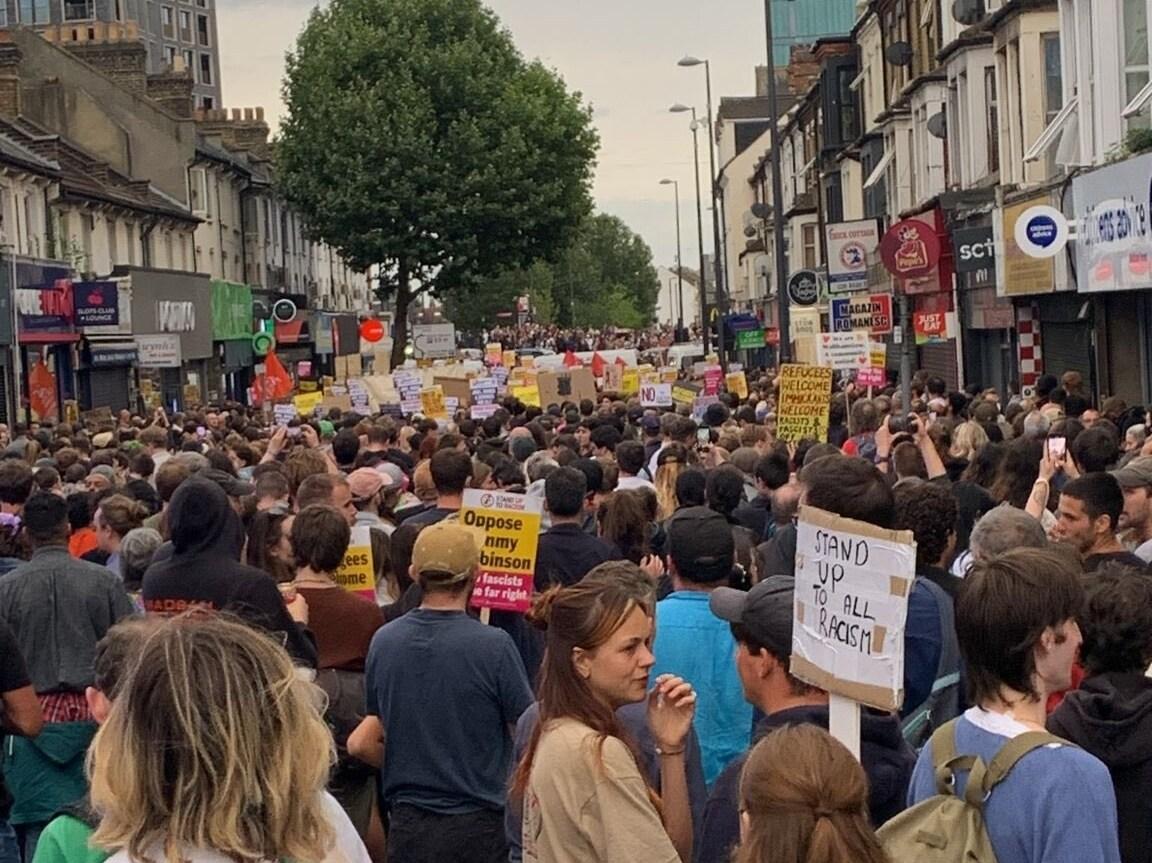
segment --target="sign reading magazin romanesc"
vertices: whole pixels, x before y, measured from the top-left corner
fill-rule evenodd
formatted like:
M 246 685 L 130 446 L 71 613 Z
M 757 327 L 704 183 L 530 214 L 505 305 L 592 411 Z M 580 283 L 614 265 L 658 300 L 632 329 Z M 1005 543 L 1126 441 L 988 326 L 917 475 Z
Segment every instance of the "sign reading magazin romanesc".
M 542 500 L 527 495 L 474 489 L 466 489 L 459 519 L 466 526 L 482 531 L 484 536 L 479 572 L 471 601 L 474 607 L 509 611 L 526 612 L 531 606 L 534 573 L 542 515 Z

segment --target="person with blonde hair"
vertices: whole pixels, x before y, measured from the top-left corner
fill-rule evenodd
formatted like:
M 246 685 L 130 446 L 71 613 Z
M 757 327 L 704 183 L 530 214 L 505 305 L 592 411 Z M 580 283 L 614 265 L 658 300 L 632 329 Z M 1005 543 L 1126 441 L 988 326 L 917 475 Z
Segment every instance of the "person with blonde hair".
M 224 859 L 241 863 L 288 859 L 302 863 L 367 863 L 367 853 L 343 811 L 324 791 L 333 757 L 332 738 L 323 719 L 319 692 L 296 673 L 288 654 L 269 637 L 238 622 L 193 612 L 157 628 L 140 646 L 87 756 L 92 805 L 100 820 L 90 842 L 111 852 L 112 863 L 215 863 Z
M 628 584 L 592 581 L 538 595 L 529 619 L 546 630 L 546 652 L 539 679 L 539 721 L 514 775 L 512 795 L 523 802 L 523 859 L 529 863 L 611 863 L 634 860 L 656 863 L 686 863 L 692 859 L 693 832 L 686 765 L 686 750 L 697 698 L 690 684 L 670 673 L 648 681 L 652 667 L 653 607 Z M 660 762 L 661 800 L 646 781 L 636 744 L 615 713 L 621 706 L 648 701 L 648 722 Z
M 989 441 L 988 436 L 983 427 L 977 422 L 970 420 L 959 424 L 953 433 L 949 454 L 954 459 L 969 463 L 974 457 Z
M 680 506 L 676 491 L 677 479 L 689 465 L 688 450 L 681 445 L 673 442 L 660 451 L 656 459 L 657 465 L 654 482 L 659 506 L 659 521 L 667 521 Z
M 864 770 L 847 748 L 822 728 L 809 724 L 779 727 L 753 748 L 742 772 L 740 784 L 741 843 L 733 855 L 733 863 L 890 863 L 870 827 L 867 811 L 868 783 Z

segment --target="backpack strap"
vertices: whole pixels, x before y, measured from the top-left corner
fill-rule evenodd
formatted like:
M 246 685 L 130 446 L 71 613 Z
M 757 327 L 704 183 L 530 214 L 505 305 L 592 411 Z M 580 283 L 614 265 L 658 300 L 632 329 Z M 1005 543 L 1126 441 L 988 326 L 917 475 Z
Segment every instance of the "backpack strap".
M 1001 747 L 988 766 L 984 783 L 985 798 L 1001 782 L 1006 778 L 1018 761 L 1035 749 L 1054 744 L 1069 746 L 1068 742 L 1050 733 L 1042 731 L 1032 731 L 1017 736 Z
M 955 735 L 957 720 L 951 720 L 935 731 L 929 741 L 932 753 L 937 793 L 943 795 L 956 796 L 956 773 L 960 771 L 973 771 L 980 759 L 973 755 L 959 755 L 956 748 Z

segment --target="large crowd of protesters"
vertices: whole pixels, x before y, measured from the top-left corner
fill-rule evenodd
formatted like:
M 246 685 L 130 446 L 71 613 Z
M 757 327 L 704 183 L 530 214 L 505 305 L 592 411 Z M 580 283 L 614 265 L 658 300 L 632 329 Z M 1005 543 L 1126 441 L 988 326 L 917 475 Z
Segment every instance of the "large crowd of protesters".
M 105 424 L 34 423 L 0 427 L 0 771 L 0 863 L 250 863 L 291 860 L 295 863 L 622 863 L 871 863 L 959 859 L 1023 863 L 1141 863 L 1152 859 L 1152 557 L 1152 446 L 1147 409 L 1112 398 L 1096 403 L 1076 372 L 1042 377 L 1028 397 L 916 375 L 908 405 L 891 388 L 870 396 L 846 382 L 830 390 L 827 440 L 778 441 L 774 373 L 750 373 L 747 399 L 725 393 L 696 420 L 687 409 L 645 410 L 633 396 L 529 407 L 509 398 L 484 421 L 329 412 L 276 428 L 259 413 L 231 403 L 143 416 L 124 411 Z M 916 577 L 907 601 L 902 708 L 860 714 L 859 761 L 829 733 L 829 693 L 791 674 L 798 512 L 801 504 L 916 537 Z M 523 493 L 543 500 L 531 611 L 493 611 L 485 624 L 470 603 L 482 542 L 458 517 L 467 488 Z M 345 590 L 337 578 L 356 530 L 370 535 L 375 598 Z M 605 335 L 541 330 L 530 338 L 553 349 L 607 344 Z

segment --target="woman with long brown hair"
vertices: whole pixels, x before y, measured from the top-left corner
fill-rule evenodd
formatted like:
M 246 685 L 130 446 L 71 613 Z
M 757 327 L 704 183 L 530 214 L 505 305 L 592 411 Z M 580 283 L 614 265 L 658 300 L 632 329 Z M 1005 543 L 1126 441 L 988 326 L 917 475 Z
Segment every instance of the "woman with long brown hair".
M 523 798 L 523 859 L 528 863 L 612 863 L 633 860 L 655 863 L 687 863 L 692 857 L 692 828 L 685 768 L 685 747 L 695 709 L 696 694 L 688 683 L 672 675 L 660 676 L 649 689 L 649 672 L 652 666 L 653 609 L 626 584 L 590 583 L 554 589 L 538 598 L 530 619 L 546 629 L 546 650 L 539 681 L 540 720 L 514 776 L 513 795 Z M 648 786 L 641 770 L 635 744 L 615 716 L 619 706 L 648 700 L 648 721 L 660 760 L 662 800 Z
M 770 733 L 753 748 L 742 772 L 740 786 L 742 841 L 733 858 L 733 863 L 889 863 L 872 830 L 867 813 L 868 785 L 865 771 L 847 749 L 819 726 L 806 724 L 783 727 Z

